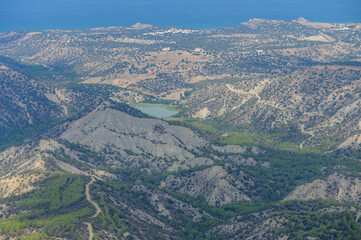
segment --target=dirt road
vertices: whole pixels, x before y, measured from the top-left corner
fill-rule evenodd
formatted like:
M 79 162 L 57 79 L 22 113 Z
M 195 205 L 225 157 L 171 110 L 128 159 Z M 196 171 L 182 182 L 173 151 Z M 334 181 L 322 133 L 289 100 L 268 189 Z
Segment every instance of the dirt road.
M 86 189 L 85 194 L 86 192 L 86 198 L 95 208 L 96 209 L 96 213 L 92 216 L 89 218 L 94 218 L 98 216 L 101 212 L 101 209 L 97 203 L 91 199 L 90 190 L 90 185 L 95 182 L 95 179 L 92 175 L 91 177 L 91 181 L 86 185 Z M 89 238 L 87 239 L 92 240 L 93 240 L 94 236 L 94 234 L 92 226 L 90 222 L 83 222 L 88 226 Z

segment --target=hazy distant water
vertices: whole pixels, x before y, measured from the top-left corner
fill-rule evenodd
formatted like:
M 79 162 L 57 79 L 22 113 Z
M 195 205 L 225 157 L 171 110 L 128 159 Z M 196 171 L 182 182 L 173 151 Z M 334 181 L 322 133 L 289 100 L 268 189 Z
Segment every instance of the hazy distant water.
M 148 23 L 159 26 L 178 26 L 196 28 L 212 28 L 236 25 L 251 18 L 264 18 L 290 20 L 301 16 L 313 21 L 332 22 L 344 22 L 361 21 L 361 0 L 92 0 L 91 0 L 0 0 L 0 31 L 32 29 L 66 28 L 67 29 L 100 27 L 98 26 L 131 25 L 137 22 Z

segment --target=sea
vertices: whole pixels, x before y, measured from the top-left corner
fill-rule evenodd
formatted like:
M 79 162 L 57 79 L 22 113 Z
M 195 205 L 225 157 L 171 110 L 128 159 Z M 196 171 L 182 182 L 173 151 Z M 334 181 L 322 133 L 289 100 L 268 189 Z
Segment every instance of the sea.
M 361 0 L 0 0 L 0 32 L 5 32 L 13 30 L 71 29 L 82 29 L 112 26 L 129 26 L 138 22 L 157 26 L 178 27 L 183 27 L 195 29 L 209 29 L 223 27 L 236 26 L 243 22 L 253 18 L 262 18 L 269 19 L 290 20 L 302 17 L 315 22 L 345 23 L 350 22 L 361 22 Z

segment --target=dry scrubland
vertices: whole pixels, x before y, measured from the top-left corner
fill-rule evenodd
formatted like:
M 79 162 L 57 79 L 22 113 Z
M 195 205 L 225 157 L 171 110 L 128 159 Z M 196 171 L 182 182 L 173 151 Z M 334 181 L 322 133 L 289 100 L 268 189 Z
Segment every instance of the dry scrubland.
M 13 31 L 0 34 L 0 138 L 0 239 L 186 239 L 360 239 L 361 129 L 360 111 L 361 57 L 360 47 L 361 25 L 357 23 L 343 24 L 313 23 L 301 18 L 290 22 L 275 20 L 254 19 L 234 27 L 209 30 L 195 30 L 158 27 L 140 24 L 129 27 L 116 27 L 76 30 Z M 129 106 L 136 102 L 164 103 L 180 109 L 178 115 L 167 120 L 153 118 Z

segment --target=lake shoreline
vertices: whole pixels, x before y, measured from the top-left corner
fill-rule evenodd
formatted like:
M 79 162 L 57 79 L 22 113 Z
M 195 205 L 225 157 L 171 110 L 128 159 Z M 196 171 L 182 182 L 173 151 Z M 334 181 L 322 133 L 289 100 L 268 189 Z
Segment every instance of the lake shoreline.
M 173 116 L 180 112 L 179 111 L 179 110 L 169 105 L 163 104 L 142 103 L 136 103 L 138 104 L 133 104 L 130 106 L 140 111 L 153 117 L 162 118 L 172 117 Z

